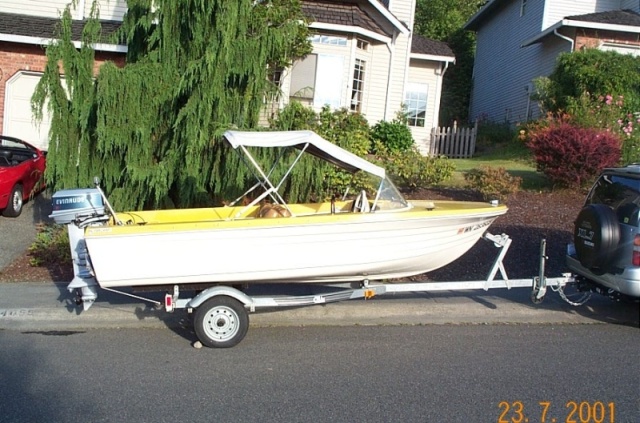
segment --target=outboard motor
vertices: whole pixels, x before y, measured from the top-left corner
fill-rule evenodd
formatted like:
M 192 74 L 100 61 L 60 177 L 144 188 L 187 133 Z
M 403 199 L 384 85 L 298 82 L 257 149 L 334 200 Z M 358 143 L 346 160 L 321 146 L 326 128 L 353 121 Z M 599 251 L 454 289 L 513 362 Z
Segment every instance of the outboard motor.
M 74 272 L 74 278 L 67 288 L 70 292 L 78 292 L 76 302 L 83 305 L 84 310 L 89 309 L 97 297 L 97 282 L 91 271 L 88 253 L 84 238 L 84 228 L 88 226 L 98 226 L 107 222 L 110 217 L 105 211 L 105 207 L 102 191 L 98 187 L 94 188 L 61 190 L 55 193 L 52 198 L 52 213 L 49 217 L 53 219 L 55 223 L 67 225 Z

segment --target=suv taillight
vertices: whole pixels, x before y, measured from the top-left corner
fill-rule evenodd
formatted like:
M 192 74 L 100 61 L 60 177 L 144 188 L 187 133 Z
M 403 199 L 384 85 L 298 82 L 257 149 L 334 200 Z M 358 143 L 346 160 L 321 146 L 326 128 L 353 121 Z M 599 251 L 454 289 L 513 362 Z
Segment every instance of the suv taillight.
M 635 235 L 633 245 L 632 262 L 633 266 L 640 266 L 640 233 L 639 235 Z

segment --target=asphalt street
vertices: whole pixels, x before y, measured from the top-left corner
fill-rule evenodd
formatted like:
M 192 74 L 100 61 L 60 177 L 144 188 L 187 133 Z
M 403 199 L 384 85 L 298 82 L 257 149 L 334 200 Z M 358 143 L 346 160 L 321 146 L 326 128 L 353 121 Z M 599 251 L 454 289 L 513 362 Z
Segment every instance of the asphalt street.
M 185 329 L 97 329 L 82 331 L 0 331 L 0 423 L 108 422 L 165 423 L 184 422 L 366 422 L 485 423 L 489 422 L 556 423 L 580 422 L 637 423 L 640 412 L 639 329 L 617 325 L 518 325 L 471 325 L 299 327 L 253 328 L 241 344 L 231 349 L 192 349 L 193 332 Z

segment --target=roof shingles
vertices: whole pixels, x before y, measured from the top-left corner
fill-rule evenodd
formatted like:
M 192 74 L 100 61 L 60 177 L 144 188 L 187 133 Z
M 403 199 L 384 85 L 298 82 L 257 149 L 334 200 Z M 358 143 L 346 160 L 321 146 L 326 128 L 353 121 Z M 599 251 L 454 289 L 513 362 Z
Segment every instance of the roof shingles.
M 390 36 L 391 34 L 386 33 L 375 21 L 372 17 L 367 14 L 357 3 L 339 1 L 321 0 L 306 0 L 302 2 L 302 12 L 312 21 L 346 26 L 359 27 L 381 35 Z
M 302 7 L 304 13 L 313 21 L 353 27 L 360 27 L 378 34 L 390 36 L 358 4 L 345 1 L 317 0 L 304 0 Z M 56 38 L 57 28 L 60 19 L 49 18 L 27 15 L 0 13 L 0 34 L 5 34 L 43 39 L 51 39 Z M 443 42 L 432 40 L 413 34 L 411 53 L 420 54 L 454 57 L 452 50 Z M 118 21 L 101 21 L 102 27 L 102 39 L 109 44 L 109 38 L 122 24 Z M 85 21 L 73 20 L 72 25 L 72 39 L 79 42 Z
M 585 22 L 605 24 L 610 24 L 630 26 L 640 26 L 640 14 L 637 13 L 631 10 L 611 10 L 613 11 L 608 11 L 588 14 L 569 16 L 566 19 Z
M 56 38 L 57 30 L 59 19 L 49 18 L 27 15 L 0 13 L 0 34 L 48 39 Z M 110 36 L 121 26 L 121 22 L 115 21 L 101 21 L 102 29 L 102 40 L 108 44 Z M 83 27 L 86 21 L 80 21 L 74 20 L 72 23 L 72 37 L 74 41 L 80 41 Z
M 429 55 L 451 57 L 455 57 L 455 54 L 447 44 L 441 41 L 432 40 L 421 36 L 417 34 L 413 34 L 412 37 L 411 53 Z

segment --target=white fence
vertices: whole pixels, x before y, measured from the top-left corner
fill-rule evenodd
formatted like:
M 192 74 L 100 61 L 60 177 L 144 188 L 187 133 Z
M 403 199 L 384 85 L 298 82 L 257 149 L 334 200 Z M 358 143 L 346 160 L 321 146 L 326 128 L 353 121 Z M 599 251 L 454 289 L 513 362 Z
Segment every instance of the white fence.
M 476 120 L 474 127 L 462 128 L 457 128 L 457 122 L 454 122 L 453 127 L 443 128 L 441 127 L 433 128 L 431 132 L 431 137 L 429 149 L 429 156 L 436 156 L 444 155 L 450 158 L 470 158 L 474 155 L 477 133 L 478 123 Z

